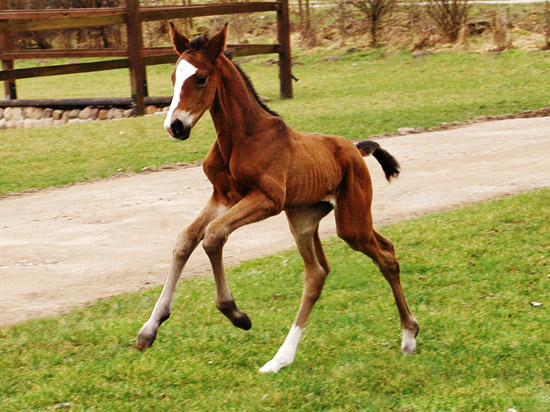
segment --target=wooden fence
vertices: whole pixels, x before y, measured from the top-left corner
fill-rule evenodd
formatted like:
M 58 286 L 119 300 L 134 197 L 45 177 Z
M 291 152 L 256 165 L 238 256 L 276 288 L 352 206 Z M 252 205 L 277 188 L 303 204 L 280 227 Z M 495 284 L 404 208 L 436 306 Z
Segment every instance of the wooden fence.
M 194 17 L 274 11 L 277 15 L 277 43 L 269 44 L 227 45 L 234 50 L 234 56 L 241 56 L 274 53 L 279 55 L 280 98 L 284 99 L 292 97 L 292 84 L 288 0 L 182 6 L 139 7 L 139 0 L 126 0 L 126 6 L 117 8 L 30 10 L 5 10 L 6 0 L 0 0 L 0 57 L 3 69 L 0 73 L 0 81 L 4 81 L 7 100 L 0 101 L 0 106 L 15 105 L 17 97 L 15 79 L 129 68 L 131 84 L 132 101 L 137 115 L 143 115 L 148 99 L 147 94 L 146 66 L 176 62 L 177 58 L 171 47 L 143 48 L 142 22 L 166 20 Z M 55 29 L 115 25 L 126 24 L 127 38 L 127 47 L 123 49 L 73 50 L 48 49 L 44 50 L 14 50 L 11 33 Z M 45 66 L 21 69 L 14 69 L 13 61 L 20 59 L 53 58 L 81 58 L 84 57 L 123 57 L 123 58 L 92 62 Z M 92 99 L 97 103 L 100 99 Z

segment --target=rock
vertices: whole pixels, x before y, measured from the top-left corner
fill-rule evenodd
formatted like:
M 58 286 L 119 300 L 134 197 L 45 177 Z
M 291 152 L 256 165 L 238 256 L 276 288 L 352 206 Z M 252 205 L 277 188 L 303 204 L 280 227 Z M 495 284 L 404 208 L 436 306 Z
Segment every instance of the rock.
M 420 58 L 435 54 L 431 51 L 427 50 L 419 50 L 414 52 L 412 57 L 415 58 Z
M 133 116 L 134 110 L 132 109 L 128 109 L 123 111 L 123 117 L 125 118 L 129 118 Z
M 63 111 L 57 109 L 52 112 L 52 116 L 54 120 L 58 120 L 62 118 L 63 114 Z
M 42 111 L 42 118 L 46 119 L 48 118 L 52 118 L 53 116 L 53 110 L 51 108 L 47 108 Z
M 115 113 L 117 109 L 116 108 L 112 108 L 108 110 L 107 119 L 110 120 L 115 118 Z
M 98 117 L 99 109 L 95 108 L 92 108 L 91 111 L 90 115 L 90 119 L 96 121 Z
M 9 107 L 8 107 L 4 109 L 4 118 L 8 121 L 12 119 L 13 112 L 13 108 Z
M 80 111 L 78 109 L 74 109 L 68 112 L 68 119 L 76 119 L 79 117 Z
M 64 111 L 63 110 L 61 119 L 65 120 L 65 122 L 68 121 L 69 117 L 69 111 Z
M 67 120 L 62 118 L 60 119 L 54 119 L 53 124 L 55 126 L 62 126 L 66 124 Z
M 124 111 L 121 109 L 115 109 L 114 112 L 114 119 L 120 119 L 124 117 Z
M 32 108 L 31 113 L 31 118 L 37 120 L 42 118 L 43 116 L 43 109 L 35 107 L 36 108 Z
M 44 118 L 40 120 L 38 126 L 43 127 L 52 126 L 54 123 L 54 119 L 50 117 L 46 118 Z
M 149 105 L 151 106 L 147 106 L 145 110 L 145 113 L 151 115 L 155 114 L 157 110 L 157 107 L 153 105 Z
M 24 108 L 23 113 L 24 118 L 26 119 L 30 119 L 37 120 L 41 118 L 42 118 L 42 109 L 35 107 L 26 107 L 28 108 Z
M 0 108 L 0 118 L 3 118 L 4 109 L 2 108 Z
M 258 96 L 261 102 L 269 102 L 270 100 L 270 98 L 266 96 L 262 96 L 260 95 Z
M 7 120 L 5 118 L 1 118 L 0 121 L 0 130 L 8 128 L 7 127 Z
M 88 107 L 85 108 L 78 113 L 78 118 L 83 120 L 90 119 L 91 117 L 92 112 L 92 108 L 88 106 Z
M 107 120 L 108 110 L 104 109 L 100 109 L 98 113 L 98 119 L 101 120 Z
M 400 127 L 402 128 L 398 128 L 397 131 L 400 134 L 407 134 L 415 132 L 415 129 L 411 127 Z
M 10 129 L 17 128 L 17 121 L 12 119 L 8 120 L 7 119 L 6 127 Z
M 162 112 L 165 113 L 163 112 L 168 112 L 169 110 L 169 106 L 166 106 L 162 108 Z
M 22 120 L 23 118 L 23 112 L 22 108 L 18 107 L 14 107 L 12 113 L 12 117 L 10 117 L 14 120 Z
M 28 118 L 23 121 L 23 127 L 26 128 L 32 128 L 36 126 L 37 122 L 35 119 L 32 119 Z

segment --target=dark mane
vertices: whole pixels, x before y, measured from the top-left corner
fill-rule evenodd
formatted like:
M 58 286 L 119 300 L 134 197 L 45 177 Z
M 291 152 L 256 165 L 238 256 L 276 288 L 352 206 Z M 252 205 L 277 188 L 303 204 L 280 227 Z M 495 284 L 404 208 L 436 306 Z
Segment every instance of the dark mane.
M 190 42 L 188 46 L 192 49 L 196 51 L 200 51 L 200 50 L 204 49 L 209 39 L 207 35 L 205 34 L 195 36 Z
M 280 117 L 280 115 L 274 111 L 272 110 L 266 105 L 262 102 L 254 88 L 254 87 L 251 81 L 244 71 L 236 64 L 232 62 L 243 79 L 247 87 L 250 92 L 254 97 L 258 104 L 266 111 L 270 114 L 277 117 Z
M 254 97 L 256 101 L 260 106 L 260 107 L 273 116 L 280 117 L 280 115 L 271 109 L 261 101 L 251 81 L 244 71 L 234 62 L 232 60 L 232 52 L 228 51 L 223 52 L 232 62 L 241 76 L 245 83 L 249 91 Z M 204 49 L 209 39 L 205 33 L 200 35 L 196 36 L 190 41 L 189 46 L 192 50 L 199 51 Z

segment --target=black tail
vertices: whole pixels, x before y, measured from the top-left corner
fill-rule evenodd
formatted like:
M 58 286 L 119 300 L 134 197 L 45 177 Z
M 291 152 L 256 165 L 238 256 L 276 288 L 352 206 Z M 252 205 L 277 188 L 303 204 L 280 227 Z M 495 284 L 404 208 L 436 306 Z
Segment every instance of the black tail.
M 393 178 L 397 178 L 400 172 L 400 166 L 398 162 L 390 153 L 385 150 L 381 148 L 379 144 L 371 140 L 367 140 L 356 143 L 357 148 L 363 156 L 373 155 L 381 165 L 387 179 L 389 182 Z

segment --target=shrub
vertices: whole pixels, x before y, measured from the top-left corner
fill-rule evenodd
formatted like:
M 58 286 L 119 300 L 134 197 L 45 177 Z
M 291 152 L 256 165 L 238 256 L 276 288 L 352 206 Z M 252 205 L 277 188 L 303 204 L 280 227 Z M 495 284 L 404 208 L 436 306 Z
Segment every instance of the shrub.
M 455 42 L 457 39 L 462 26 L 466 24 L 470 8 L 469 0 L 429 0 L 427 7 L 427 11 L 429 15 L 434 21 L 440 30 L 451 42 Z
M 396 0 L 350 0 L 350 3 L 363 13 L 365 15 L 368 27 L 371 37 L 371 41 L 372 45 L 376 45 L 378 42 L 377 34 L 383 25 L 386 17 L 391 14 L 396 4 Z

